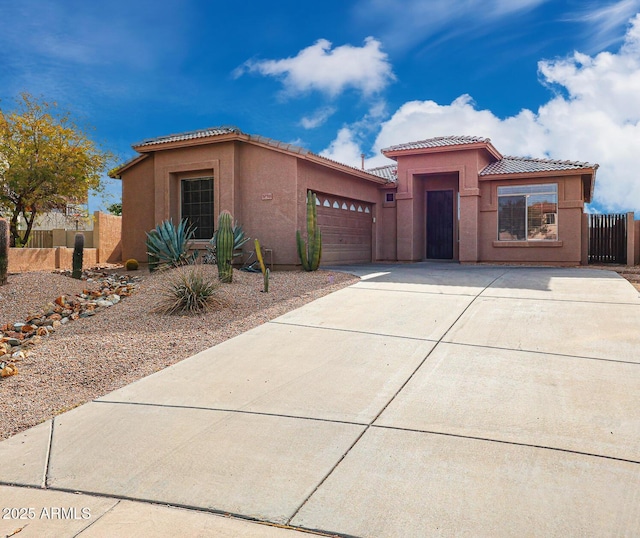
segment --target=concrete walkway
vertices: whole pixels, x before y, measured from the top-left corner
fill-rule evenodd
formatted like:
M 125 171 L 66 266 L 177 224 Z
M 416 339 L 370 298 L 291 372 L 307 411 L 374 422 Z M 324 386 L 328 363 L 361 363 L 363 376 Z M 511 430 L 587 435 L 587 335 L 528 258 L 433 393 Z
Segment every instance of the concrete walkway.
M 306 529 L 347 536 L 638 536 L 640 530 L 640 299 L 635 288 L 612 272 L 584 269 L 519 268 L 423 263 L 351 267 L 363 280 L 173 366 L 0 443 L 0 537 L 21 529 L 19 536 L 223 536 L 290 537 L 308 535 Z

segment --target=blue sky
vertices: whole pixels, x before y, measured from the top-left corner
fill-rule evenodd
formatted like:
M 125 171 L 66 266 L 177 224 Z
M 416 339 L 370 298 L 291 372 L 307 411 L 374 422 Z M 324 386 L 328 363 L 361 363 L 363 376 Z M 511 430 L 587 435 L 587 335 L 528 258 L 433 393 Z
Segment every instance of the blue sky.
M 393 144 L 448 134 L 486 135 L 503 154 L 599 162 L 594 210 L 640 211 L 640 14 L 640 0 L 371 0 L 304 2 L 298 0 L 227 2 L 196 0 L 154 1 L 0 0 L 0 105 L 7 110 L 21 90 L 53 100 L 95 129 L 92 136 L 124 161 L 134 155 L 131 144 L 146 138 L 219 125 L 235 125 L 244 131 L 294 143 L 348 164 L 358 165 L 363 152 L 370 167 L 385 164 L 379 149 Z M 108 188 L 114 202 L 120 198 L 120 182 L 110 181 Z M 93 197 L 91 210 L 103 203 Z

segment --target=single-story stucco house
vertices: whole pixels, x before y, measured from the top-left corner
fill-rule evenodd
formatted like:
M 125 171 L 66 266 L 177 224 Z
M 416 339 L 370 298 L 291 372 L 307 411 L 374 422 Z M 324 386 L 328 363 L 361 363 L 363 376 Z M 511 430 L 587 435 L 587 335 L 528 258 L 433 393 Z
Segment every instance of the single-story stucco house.
M 309 190 L 318 194 L 318 221 L 323 234 L 323 264 L 383 261 L 455 260 L 461 262 L 524 262 L 567 265 L 584 263 L 587 232 L 583 215 L 585 203 L 591 202 L 598 165 L 581 162 L 503 156 L 487 138 L 468 136 L 445 136 L 393 146 L 381 151 L 394 163 L 369 170 L 355 168 L 323 157 L 297 146 L 258 136 L 248 135 L 233 127 L 219 127 L 144 140 L 132 146 L 140 154 L 112 172 L 111 177 L 122 179 L 123 228 L 122 241 L 123 259 L 146 260 L 145 233 L 170 216 L 176 222 L 185 217 L 197 225 L 197 246 L 203 248 L 213 233 L 220 210 L 229 210 L 251 238 L 259 238 L 264 247 L 272 250 L 274 266 L 288 269 L 299 264 L 295 238 L 296 230 L 306 229 L 306 195 Z

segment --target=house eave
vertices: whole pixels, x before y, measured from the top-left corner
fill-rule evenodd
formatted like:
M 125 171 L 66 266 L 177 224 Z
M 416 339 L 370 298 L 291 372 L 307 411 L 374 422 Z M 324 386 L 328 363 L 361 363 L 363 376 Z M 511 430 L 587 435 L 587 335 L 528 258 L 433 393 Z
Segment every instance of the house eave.
M 312 153 L 305 155 L 296 155 L 299 157 L 314 163 L 329 167 L 330 168 L 370 181 L 379 185 L 384 185 L 388 182 L 380 177 L 362 170 L 357 169 Z
M 108 177 L 115 179 L 122 179 L 121 174 L 125 171 L 136 165 L 140 162 L 148 157 L 148 154 L 143 154 L 135 157 L 126 162 L 120 166 L 108 172 Z
M 520 179 L 530 179 L 534 180 L 538 178 L 549 178 L 561 176 L 595 176 L 595 169 L 573 169 L 571 170 L 553 170 L 529 172 L 498 173 L 494 174 L 483 174 L 478 176 L 479 181 L 489 181 Z
M 493 181 L 530 180 L 534 181 L 540 179 L 550 179 L 556 177 L 579 176 L 583 182 L 584 188 L 584 203 L 591 203 L 594 193 L 597 165 L 593 168 L 550 171 L 526 172 L 503 174 L 491 174 L 479 175 L 479 181 Z

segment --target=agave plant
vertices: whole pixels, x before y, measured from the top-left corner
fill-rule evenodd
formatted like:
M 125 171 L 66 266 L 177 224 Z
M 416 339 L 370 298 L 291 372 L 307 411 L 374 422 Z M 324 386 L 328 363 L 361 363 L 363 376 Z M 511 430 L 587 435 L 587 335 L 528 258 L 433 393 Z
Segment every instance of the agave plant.
M 155 268 L 176 267 L 194 263 L 198 255 L 198 250 L 191 254 L 188 253 L 195 231 L 195 227 L 189 224 L 186 219 L 182 219 L 176 228 L 171 219 L 161 222 L 155 229 L 148 233 L 146 242 L 149 259 L 154 261 Z
M 250 238 L 246 236 L 242 226 L 236 220 L 232 229 L 234 239 L 233 254 L 234 258 L 242 254 L 240 250 L 244 244 L 250 240 Z M 216 253 L 217 249 L 216 245 L 217 235 L 217 231 L 216 231 L 206 247 L 207 251 L 203 258 L 203 262 L 209 264 L 217 264 L 217 259 Z

